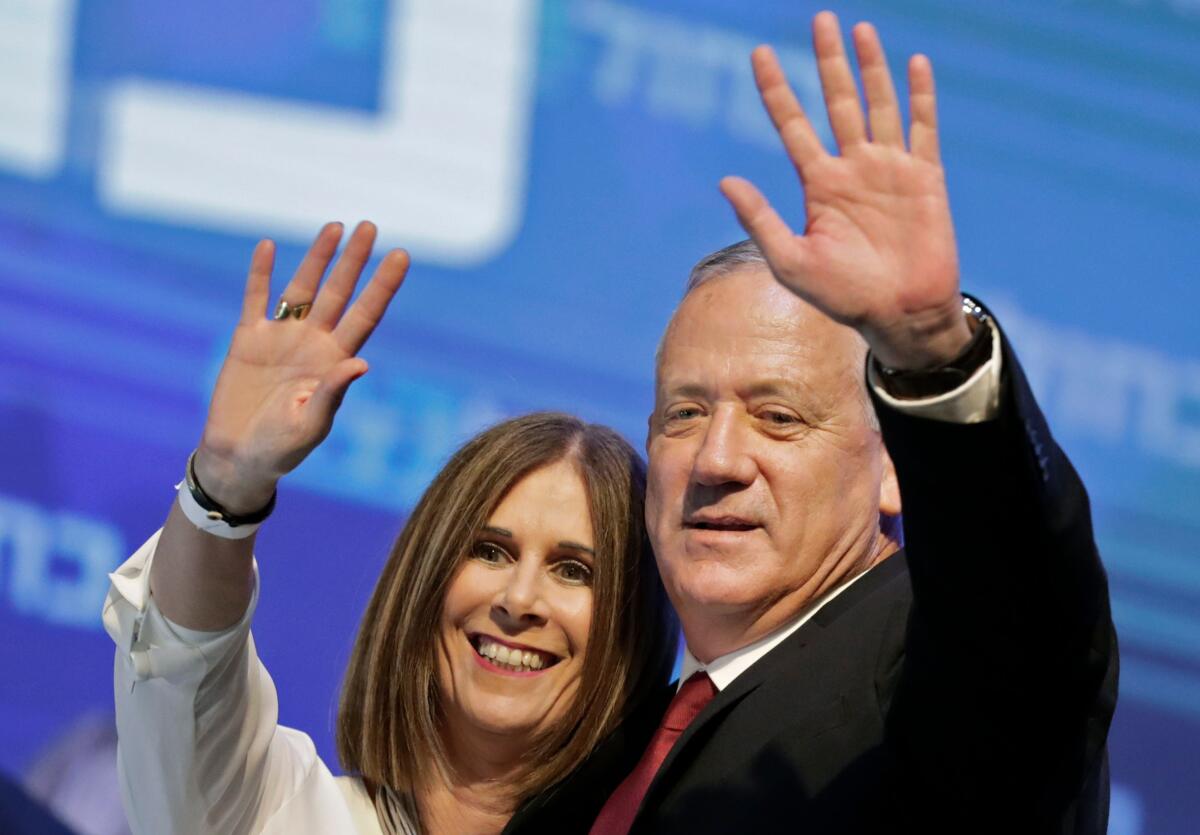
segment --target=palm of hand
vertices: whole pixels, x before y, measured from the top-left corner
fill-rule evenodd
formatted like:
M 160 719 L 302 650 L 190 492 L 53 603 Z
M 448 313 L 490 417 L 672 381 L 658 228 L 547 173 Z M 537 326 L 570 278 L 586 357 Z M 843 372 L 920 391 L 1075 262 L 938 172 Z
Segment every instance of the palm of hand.
M 375 228 L 367 222 L 357 228 L 325 281 L 321 281 L 341 239 L 340 223 L 323 228 L 282 296 L 297 305 L 312 300 L 309 318 L 265 319 L 274 249 L 266 240 L 255 250 L 246 287 L 242 315 L 216 383 L 196 463 L 202 483 L 221 494 L 255 507 L 255 500 L 269 496 L 277 479 L 297 466 L 330 432 L 334 417 L 350 384 L 367 372 L 367 364 L 356 356 L 382 317 L 407 272 L 408 257 L 401 249 L 387 254 L 357 300 L 346 309 L 374 243 Z
M 780 281 L 838 321 L 856 328 L 887 328 L 949 299 L 957 305 L 958 263 L 942 169 L 894 148 L 868 146 L 858 148 L 852 156 L 826 157 L 805 174 L 807 223 L 804 235 L 794 237 L 776 273 Z
M 303 322 L 262 320 L 238 325 L 214 391 L 209 421 L 205 430 L 205 445 L 230 456 L 253 458 L 279 476 L 293 469 L 330 431 L 333 414 L 323 414 L 312 402 L 320 383 L 338 363 L 352 356 L 328 333 Z
M 909 64 L 911 122 L 907 143 L 896 96 L 882 48 L 873 27 L 863 24 L 855 28 L 855 42 L 868 105 L 865 114 L 844 49 L 836 17 L 824 11 L 813 20 L 814 48 L 830 122 L 841 152 L 837 157 L 826 151 L 795 96 L 773 51 L 761 46 L 752 57 L 761 98 L 800 177 L 805 193 L 807 220 L 805 233 L 797 236 L 751 183 L 731 176 L 721 184 L 741 223 L 762 251 L 778 281 L 835 320 L 859 330 L 880 362 L 899 368 L 932 367 L 951 360 L 970 339 L 958 291 L 958 260 L 939 149 L 932 71 L 926 58 L 914 57 Z

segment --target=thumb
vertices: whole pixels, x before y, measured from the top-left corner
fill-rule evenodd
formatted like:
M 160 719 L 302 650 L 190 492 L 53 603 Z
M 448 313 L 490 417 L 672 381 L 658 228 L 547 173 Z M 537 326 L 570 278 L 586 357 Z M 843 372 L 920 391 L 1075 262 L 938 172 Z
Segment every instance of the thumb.
M 742 178 L 729 176 L 720 181 L 720 189 L 734 210 L 740 224 L 758 246 L 776 279 L 795 293 L 823 310 L 827 307 L 816 299 L 819 286 L 809 277 L 813 271 L 809 261 L 809 246 L 807 237 L 796 235 L 787 223 L 753 184 Z
M 358 357 L 351 357 L 340 361 L 326 372 L 310 398 L 310 405 L 315 414 L 324 416 L 325 420 L 330 420 L 339 407 L 350 385 L 355 381 L 367 373 L 369 367 L 365 360 Z
M 757 188 L 746 179 L 730 176 L 720 181 L 720 189 L 732 207 L 740 223 L 768 259 L 783 258 L 794 244 L 795 236 L 791 229 Z

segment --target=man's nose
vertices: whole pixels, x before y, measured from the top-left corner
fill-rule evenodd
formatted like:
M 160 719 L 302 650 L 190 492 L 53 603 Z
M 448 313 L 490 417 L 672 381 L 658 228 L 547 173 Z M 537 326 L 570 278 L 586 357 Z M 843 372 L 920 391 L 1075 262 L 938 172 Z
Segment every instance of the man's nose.
M 748 447 L 750 439 L 747 435 L 748 429 L 732 409 L 719 409 L 713 413 L 707 423 L 693 466 L 693 480 L 705 486 L 718 486 L 731 483 L 746 485 L 754 481 L 756 468 Z
M 493 605 L 501 614 L 515 625 L 537 624 L 544 621 L 541 572 L 535 560 L 527 558 L 519 561 L 509 569 L 504 586 L 499 591 Z

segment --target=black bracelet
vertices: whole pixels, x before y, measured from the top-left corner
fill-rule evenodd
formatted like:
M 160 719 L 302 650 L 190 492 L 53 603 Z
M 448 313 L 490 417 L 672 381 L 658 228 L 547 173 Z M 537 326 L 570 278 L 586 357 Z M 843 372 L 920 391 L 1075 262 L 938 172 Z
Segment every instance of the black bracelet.
M 205 510 L 210 519 L 223 522 L 230 527 L 236 527 L 244 525 L 260 524 L 268 518 L 276 504 L 277 491 L 273 491 L 272 496 L 264 508 L 249 514 L 237 515 L 229 512 L 207 494 L 200 485 L 195 472 L 194 463 L 197 451 L 195 449 L 188 458 L 186 470 L 186 484 L 190 493 L 200 507 Z

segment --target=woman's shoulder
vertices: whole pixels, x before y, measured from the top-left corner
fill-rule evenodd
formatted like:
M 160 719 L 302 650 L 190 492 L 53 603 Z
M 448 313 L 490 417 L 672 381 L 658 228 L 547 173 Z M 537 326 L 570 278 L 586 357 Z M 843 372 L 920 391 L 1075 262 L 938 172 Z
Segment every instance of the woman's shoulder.
M 415 823 L 416 817 L 413 809 L 409 808 L 406 797 L 399 798 L 393 797 L 396 801 L 390 805 L 388 812 L 392 817 L 393 827 L 390 832 L 384 829 L 379 822 L 379 813 L 371 796 L 360 777 L 343 775 L 334 778 L 335 783 L 342 794 L 357 832 L 384 835 L 416 835 L 420 831 Z
M 382 834 L 374 804 L 365 786 L 360 778 L 355 776 L 344 775 L 334 777 L 334 781 L 343 796 L 358 833 Z

